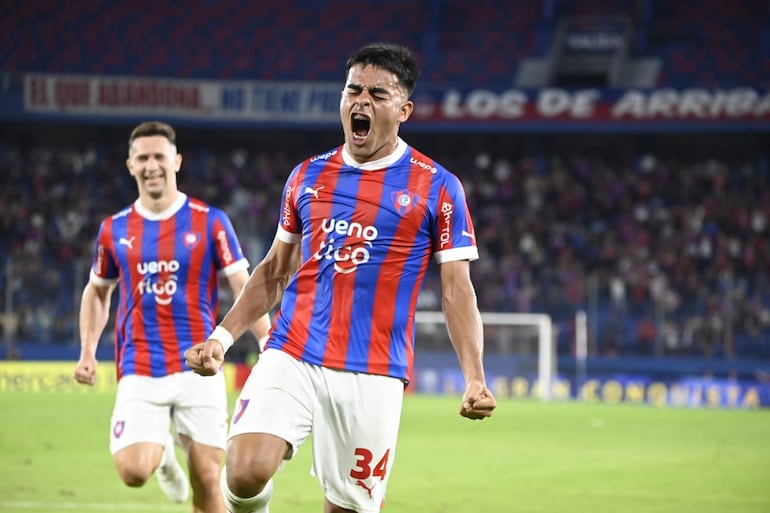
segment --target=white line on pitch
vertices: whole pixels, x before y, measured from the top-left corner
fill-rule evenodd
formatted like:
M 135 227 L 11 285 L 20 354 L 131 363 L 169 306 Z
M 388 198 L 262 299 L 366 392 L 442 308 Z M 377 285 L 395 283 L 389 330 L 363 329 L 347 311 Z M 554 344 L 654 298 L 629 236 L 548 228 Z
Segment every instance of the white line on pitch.
M 54 503 L 21 501 L 0 501 L 0 510 L 7 511 L 11 508 L 23 510 L 41 510 L 45 511 L 56 510 L 87 510 L 110 511 L 120 511 L 124 510 L 135 511 L 182 511 L 183 505 L 132 503 L 66 503 L 58 502 Z

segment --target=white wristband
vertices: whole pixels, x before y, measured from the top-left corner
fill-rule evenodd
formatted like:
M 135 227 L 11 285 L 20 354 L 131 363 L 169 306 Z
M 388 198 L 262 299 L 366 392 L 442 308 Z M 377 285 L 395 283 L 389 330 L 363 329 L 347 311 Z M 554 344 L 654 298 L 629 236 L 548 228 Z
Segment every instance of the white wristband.
M 217 325 L 214 330 L 209 336 L 208 338 L 217 340 L 222 346 L 225 353 L 234 343 L 234 339 L 232 334 L 225 328 L 221 326 Z

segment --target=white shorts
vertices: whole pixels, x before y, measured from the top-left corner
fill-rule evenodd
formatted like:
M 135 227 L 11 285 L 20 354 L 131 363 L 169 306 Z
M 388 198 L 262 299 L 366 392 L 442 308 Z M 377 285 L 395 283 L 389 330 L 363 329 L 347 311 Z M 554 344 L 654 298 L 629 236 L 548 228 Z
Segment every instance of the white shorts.
M 231 422 L 229 437 L 245 433 L 268 433 L 286 440 L 292 447 L 290 459 L 312 432 L 313 438 L 313 473 L 319 481 L 327 498 L 338 506 L 360 512 L 379 513 L 384 499 L 387 484 L 394 459 L 405 385 L 399 379 L 383 376 L 339 371 L 301 362 L 277 349 L 267 349 L 253 368 L 236 403 Z
M 176 435 L 186 435 L 196 442 L 223 449 L 226 445 L 227 427 L 227 405 L 225 380 L 222 371 L 211 377 L 201 376 L 190 370 L 161 377 L 153 377 L 130 375 L 124 377 L 118 382 L 116 399 L 110 425 L 110 452 L 114 454 L 127 446 L 141 442 L 151 442 L 163 445 L 169 432 L 172 421 Z

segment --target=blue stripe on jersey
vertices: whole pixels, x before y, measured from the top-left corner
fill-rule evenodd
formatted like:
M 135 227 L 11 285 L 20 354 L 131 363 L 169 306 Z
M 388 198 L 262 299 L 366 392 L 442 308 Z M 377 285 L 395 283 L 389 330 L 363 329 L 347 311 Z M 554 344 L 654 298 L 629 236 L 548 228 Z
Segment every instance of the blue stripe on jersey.
M 347 353 L 345 357 L 345 367 L 366 372 L 369 358 L 370 344 L 355 343 L 356 340 L 370 341 L 372 324 L 371 319 L 371 313 L 374 309 L 374 288 L 377 282 L 367 284 L 364 280 L 378 275 L 380 265 L 377 265 L 378 272 L 369 274 L 356 272 L 355 279 L 355 291 L 368 290 L 369 294 L 359 294 L 355 296 L 351 307 L 347 347 Z M 360 195 L 361 180 L 366 172 L 343 165 L 340 180 L 353 185 L 343 192 L 356 199 L 351 204 L 351 208 L 346 212 L 340 212 L 341 215 L 335 216 L 345 219 L 352 219 L 357 208 Z M 366 264 L 375 266 L 371 260 Z M 351 176 L 356 179 L 352 181 L 347 175 Z M 344 242 L 337 246 L 345 246 Z M 364 368 L 359 368 L 362 362 Z
M 166 374 L 160 369 L 165 369 L 165 357 L 160 346 L 146 342 L 150 340 L 161 340 L 161 335 L 158 326 L 158 316 L 154 294 L 144 293 L 139 299 L 141 305 L 144 322 L 146 340 L 141 342 L 148 345 L 146 349 L 149 353 L 152 376 L 161 376 Z M 142 256 L 142 262 L 158 261 L 157 247 L 160 231 L 160 222 L 149 222 L 143 219 Z M 147 286 L 151 286 L 157 281 L 157 277 L 149 273 L 142 277 Z

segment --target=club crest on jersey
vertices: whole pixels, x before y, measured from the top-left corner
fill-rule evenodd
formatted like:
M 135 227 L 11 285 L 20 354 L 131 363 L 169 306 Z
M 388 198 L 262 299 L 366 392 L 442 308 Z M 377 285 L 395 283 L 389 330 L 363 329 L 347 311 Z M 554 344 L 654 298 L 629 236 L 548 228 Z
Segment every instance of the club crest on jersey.
M 125 426 L 125 422 L 126 421 L 122 420 L 121 421 L 117 421 L 114 425 L 112 430 L 113 436 L 117 439 L 119 439 L 122 435 L 124 431 Z
M 410 212 L 416 205 L 419 199 L 417 195 L 408 191 L 397 191 L 392 193 L 392 198 L 393 204 L 399 214 L 404 215 Z
M 240 399 L 236 405 L 236 409 L 234 413 L 233 420 L 233 424 L 236 424 L 240 420 L 244 413 L 249 403 L 250 399 Z
M 200 234 L 195 232 L 188 232 L 183 233 L 183 243 L 186 248 L 190 250 L 194 248 L 198 244 L 201 239 Z

